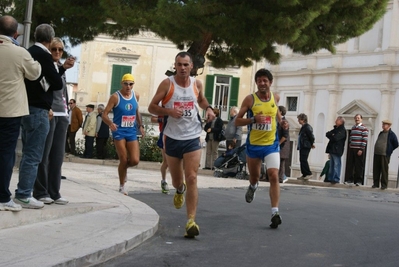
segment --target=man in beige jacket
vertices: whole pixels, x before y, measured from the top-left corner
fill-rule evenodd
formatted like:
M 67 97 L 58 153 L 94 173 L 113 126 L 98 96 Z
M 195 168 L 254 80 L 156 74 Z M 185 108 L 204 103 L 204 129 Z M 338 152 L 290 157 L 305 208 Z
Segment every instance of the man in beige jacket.
M 83 125 L 83 134 L 85 137 L 85 150 L 83 156 L 83 158 L 93 158 L 93 150 L 94 142 L 96 131 L 96 114 L 92 111 L 94 111 L 94 105 L 90 104 L 86 106 L 86 112 L 87 110 L 86 118 Z
M 16 39 L 18 23 L 12 16 L 2 16 L 0 19 L 0 69 L 1 76 L 0 83 L 0 173 L 0 211 L 21 211 L 21 205 L 17 204 L 10 198 L 11 194 L 9 187 L 15 159 L 15 150 L 20 130 L 21 121 L 22 117 L 29 114 L 27 94 L 25 86 L 24 79 L 35 80 L 39 78 L 42 70 L 41 66 L 38 62 L 34 60 L 30 54 L 25 48 L 17 46 Z

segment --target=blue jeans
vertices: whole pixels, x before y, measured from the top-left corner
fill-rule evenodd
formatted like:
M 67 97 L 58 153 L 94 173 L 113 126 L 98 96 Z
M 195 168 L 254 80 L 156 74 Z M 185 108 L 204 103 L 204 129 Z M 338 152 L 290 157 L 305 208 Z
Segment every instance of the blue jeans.
M 341 164 L 341 156 L 340 156 L 336 154 L 331 154 L 330 152 L 330 165 L 328 177 L 330 182 L 334 182 L 338 183 L 340 182 Z
M 54 116 L 50 123 L 50 129 L 47 136 L 42 160 L 38 168 L 37 177 L 34 185 L 33 196 L 37 199 L 45 197 L 49 197 L 55 200 L 61 198 L 60 192 L 61 180 L 61 170 L 64 158 L 66 133 L 68 125 L 68 118 L 64 116 Z
M 48 110 L 32 107 L 30 105 L 29 109 L 30 115 L 23 117 L 21 121 L 21 126 L 22 130 L 21 134 L 23 147 L 19 173 L 19 180 L 15 194 L 15 198 L 26 198 L 31 197 L 33 187 L 37 174 L 38 166 L 42 159 L 45 143 L 49 129 Z
M 0 203 L 5 203 L 10 201 L 11 192 L 9 190 L 10 181 L 12 176 L 13 168 L 15 161 L 15 151 L 20 130 L 21 117 L 7 118 L 1 117 L 0 120 L 0 170 Z

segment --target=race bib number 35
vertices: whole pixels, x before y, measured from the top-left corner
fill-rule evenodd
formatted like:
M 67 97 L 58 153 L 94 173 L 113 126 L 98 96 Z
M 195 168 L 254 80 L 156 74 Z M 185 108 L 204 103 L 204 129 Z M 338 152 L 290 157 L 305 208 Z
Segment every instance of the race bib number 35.
M 192 101 L 180 101 L 178 102 L 174 102 L 174 109 L 179 109 L 183 111 L 183 115 L 181 116 L 187 117 L 191 117 L 193 116 L 194 106 L 194 102 Z
M 135 119 L 136 116 L 134 115 L 124 115 L 126 116 L 122 116 L 121 127 L 134 127 Z

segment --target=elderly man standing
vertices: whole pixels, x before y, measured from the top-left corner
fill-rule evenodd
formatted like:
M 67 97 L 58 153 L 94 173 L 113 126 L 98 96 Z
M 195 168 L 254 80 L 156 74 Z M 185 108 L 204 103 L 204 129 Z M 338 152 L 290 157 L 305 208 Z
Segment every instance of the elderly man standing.
M 226 140 L 226 144 L 228 141 L 232 141 L 235 143 L 235 147 L 237 147 L 241 146 L 242 138 L 242 127 L 240 126 L 236 126 L 235 123 L 239 109 L 238 107 L 232 107 L 230 110 L 230 119 L 226 127 L 225 134 Z
M 109 127 L 102 119 L 102 115 L 104 110 L 104 106 L 103 104 L 99 104 L 97 109 L 98 113 L 96 121 L 96 146 L 97 158 L 100 159 L 105 159 L 106 155 L 106 151 L 105 150 L 107 142 L 109 138 Z
M 16 20 L 10 16 L 2 16 L 0 19 L 0 69 L 1 76 L 0 83 L 0 169 L 0 210 L 17 211 L 21 211 L 21 206 L 17 204 L 10 198 L 11 194 L 9 187 L 15 160 L 15 150 L 20 130 L 21 120 L 22 117 L 29 114 L 28 101 L 24 82 L 24 78 L 31 80 L 39 78 L 41 71 L 41 67 L 39 63 L 32 58 L 28 51 L 21 47 L 15 45 L 12 40 L 16 37 L 18 24 Z
M 86 104 L 86 109 L 87 113 L 86 116 L 82 130 L 83 134 L 85 137 L 85 150 L 83 156 L 83 158 L 91 158 L 93 157 L 93 153 L 94 141 L 96 133 L 96 122 L 97 120 L 94 111 L 95 106 L 92 104 L 88 104 L 87 106 Z
M 36 43 L 28 49 L 33 58 L 40 63 L 42 70 L 40 77 L 34 81 L 25 80 L 26 91 L 28 96 L 29 110 L 29 115 L 22 118 L 21 123 L 21 134 L 23 146 L 21 164 L 20 162 L 19 180 L 15 194 L 15 202 L 25 208 L 39 209 L 43 207 L 44 203 L 35 199 L 32 195 L 33 188 L 36 178 L 38 170 L 38 166 L 42 159 L 46 140 L 50 127 L 49 121 L 53 116 L 51 108 L 53 100 L 53 91 L 63 90 L 63 81 L 61 77 L 67 69 L 74 65 L 68 60 L 57 70 L 50 51 L 49 50 L 51 42 L 55 35 L 54 29 L 49 24 L 42 24 L 36 27 L 34 35 Z
M 356 114 L 354 118 L 355 124 L 352 128 L 349 137 L 349 151 L 347 159 L 347 172 L 345 176 L 345 184 L 349 184 L 354 183 L 357 185 L 362 185 L 364 179 L 365 157 L 366 148 L 368 139 L 368 130 L 366 126 L 362 122 L 362 114 Z
M 388 184 L 388 180 L 389 168 L 390 157 L 392 153 L 398 146 L 398 140 L 396 135 L 391 129 L 392 122 L 389 120 L 382 120 L 382 129 L 384 130 L 379 133 L 374 149 L 373 170 L 373 184 L 372 188 L 379 188 L 380 181 L 381 179 L 381 189 L 383 190 L 387 189 Z
M 344 152 L 345 142 L 347 136 L 345 126 L 345 120 L 342 116 L 338 116 L 335 121 L 335 124 L 332 130 L 328 131 L 325 136 L 330 140 L 326 148 L 326 153 L 330 154 L 330 165 L 329 169 L 328 178 L 332 185 L 340 182 L 341 166 L 341 158 Z
M 65 150 L 66 153 L 71 153 L 72 155 L 76 155 L 76 149 L 75 151 L 76 146 L 75 144 L 76 134 L 81 127 L 82 127 L 83 121 L 83 117 L 82 112 L 79 107 L 77 107 L 75 99 L 70 99 L 69 102 L 69 125 L 68 125 L 66 141 Z

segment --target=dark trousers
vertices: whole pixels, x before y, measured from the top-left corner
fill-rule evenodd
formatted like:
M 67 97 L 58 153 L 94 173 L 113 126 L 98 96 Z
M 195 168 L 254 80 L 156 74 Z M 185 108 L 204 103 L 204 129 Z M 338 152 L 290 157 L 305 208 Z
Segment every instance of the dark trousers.
M 310 148 L 308 149 L 300 149 L 299 151 L 300 167 L 302 175 L 305 176 L 312 175 L 312 173 L 310 170 L 310 168 L 308 162 L 308 157 L 311 149 Z
M 105 159 L 106 155 L 106 153 L 105 149 L 108 139 L 109 138 L 96 138 L 96 148 L 97 158 L 100 159 Z
M 76 146 L 75 144 L 76 132 L 71 132 L 69 124 L 67 131 L 65 146 L 65 151 L 66 153 L 70 153 L 74 155 L 76 155 L 76 149 L 75 151 Z
M 85 158 L 93 158 L 93 153 L 94 141 L 95 137 L 87 136 L 85 136 L 85 150 L 83 156 Z
M 373 185 L 377 187 L 379 187 L 380 181 L 381 178 L 381 188 L 387 188 L 388 184 L 388 179 L 389 167 L 390 157 L 389 157 L 382 155 L 378 155 L 374 154 L 373 163 Z
M 19 134 L 20 133 L 21 117 L 14 118 L 0 118 L 0 182 L 0 203 L 5 203 L 10 201 L 11 192 L 9 190 L 10 182 L 12 175 L 13 169 L 15 162 L 15 151 Z
M 45 197 L 49 197 L 55 200 L 61 198 L 60 192 L 61 182 L 61 170 L 64 158 L 64 142 L 67 130 L 68 122 L 68 118 L 64 116 L 54 116 L 52 120 L 50 120 L 50 129 L 46 139 L 42 160 L 38 167 L 37 177 L 34 185 L 33 196 L 37 199 Z
M 360 149 L 350 148 L 347 160 L 347 172 L 345 176 L 345 182 L 352 182 L 356 183 L 363 184 L 364 176 L 365 155 L 365 151 L 364 150 L 361 156 L 356 155 Z

